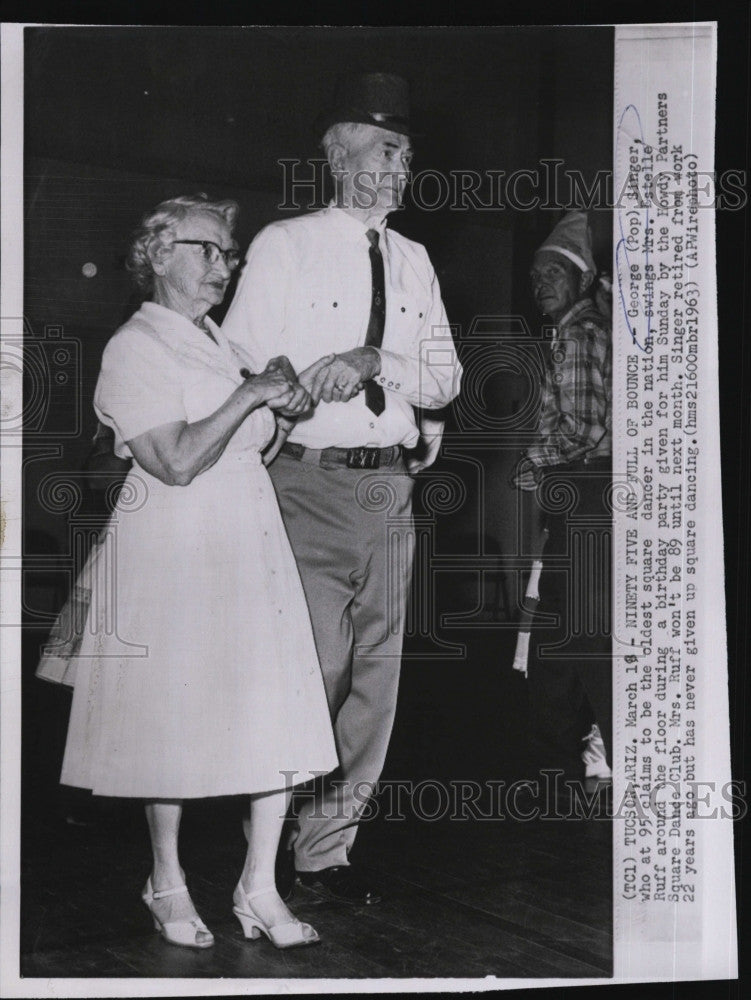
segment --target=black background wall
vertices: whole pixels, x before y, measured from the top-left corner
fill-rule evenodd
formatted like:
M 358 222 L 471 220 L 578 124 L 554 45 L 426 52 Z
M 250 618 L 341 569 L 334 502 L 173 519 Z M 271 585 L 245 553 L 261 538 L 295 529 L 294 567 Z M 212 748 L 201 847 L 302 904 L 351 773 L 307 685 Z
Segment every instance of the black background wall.
M 214 81 L 162 97 L 148 114 L 137 97 L 142 77 L 169 78 L 175 43 L 154 41 L 149 56 L 142 40 L 111 59 L 114 42 L 104 45 L 104 36 L 76 28 L 65 41 L 59 31 L 29 31 L 27 78 L 27 281 L 38 275 L 42 292 L 52 284 L 45 269 L 52 249 L 41 247 L 42 259 L 29 260 L 28 247 L 44 211 L 34 213 L 35 177 L 47 174 L 39 159 L 56 159 L 61 178 L 87 177 L 96 164 L 112 171 L 127 169 L 154 184 L 154 199 L 197 185 L 216 194 L 230 193 L 220 169 L 229 156 L 240 162 L 243 174 L 232 185 L 253 187 L 251 177 L 265 176 L 271 203 L 275 205 L 274 157 L 235 156 L 234 149 L 258 149 L 259 136 L 267 133 L 294 156 L 313 146 L 302 137 L 310 116 L 328 99 L 336 73 L 357 63 L 350 34 L 335 47 L 335 61 L 313 61 L 321 73 L 308 73 L 302 52 L 324 46 L 297 29 L 287 36 L 280 28 L 257 37 L 252 59 L 234 59 L 232 73 L 222 70 L 229 49 L 241 43 L 242 30 L 230 31 L 232 45 L 217 44 L 214 59 L 206 60 L 207 32 L 184 44 L 183 79 L 195 83 L 215 72 Z M 430 155 L 444 156 L 468 142 L 494 143 L 502 135 L 507 143 L 498 153 L 505 166 L 519 141 L 540 155 L 580 157 L 591 176 L 602 153 L 609 164 L 611 34 L 601 29 L 548 29 L 546 38 L 555 58 L 544 57 L 541 34 L 535 60 L 523 58 L 535 45 L 520 49 L 523 31 L 467 29 L 471 45 L 454 30 L 446 34 L 449 60 L 425 60 L 430 33 L 421 28 L 413 52 L 407 44 L 393 63 L 399 44 L 362 44 L 369 67 L 393 68 L 428 82 L 421 106 L 434 131 L 422 141 L 416 165 L 430 164 Z M 748 576 L 749 400 L 749 340 L 747 335 L 749 215 L 747 211 L 717 213 L 723 465 L 734 775 L 743 777 L 746 748 Z M 567 10 L 509 3 L 502 8 L 507 19 L 626 21 L 719 19 L 718 169 L 748 169 L 748 4 L 694 3 L 607 5 L 582 2 Z M 111 262 L 113 287 L 108 295 L 95 295 L 79 275 L 82 261 L 103 259 L 88 248 L 80 257 L 60 256 L 70 270 L 63 292 L 44 306 L 28 297 L 26 310 L 35 336 L 42 337 L 45 323 L 60 323 L 62 302 L 79 301 L 75 320 L 87 326 L 86 295 L 105 301 L 110 319 L 98 320 L 85 343 L 83 395 L 90 397 L 103 342 L 128 306 L 129 291 L 124 274 Z M 472 311 L 478 260 L 457 268 L 456 281 L 438 256 L 452 229 L 445 215 L 418 219 L 408 210 L 400 220 L 420 229 L 439 270 L 453 319 Z M 513 230 L 516 249 L 496 279 L 509 281 L 520 301 L 525 298 L 520 277 L 526 252 L 549 225 L 546 212 L 520 214 L 510 222 L 503 212 L 474 219 L 478 227 L 498 233 Z M 496 46 L 486 71 L 495 81 L 478 131 L 467 129 L 468 101 L 482 64 L 474 54 Z M 638 986 L 639 996 L 742 996 L 741 985 L 720 983 Z M 115 256 L 122 252 L 125 234 L 146 204 L 125 202 L 118 217 L 102 220 Z M 230 98 L 242 117 L 227 141 L 215 142 L 221 108 Z M 50 468 L 75 468 L 87 445 L 69 437 L 61 442 L 62 456 Z M 220 104 L 193 118 L 201 127 L 178 126 L 201 99 L 200 89 Z M 26 525 L 46 522 L 31 490 L 27 490 Z M 250 90 L 246 82 L 262 63 L 258 50 L 266 46 L 273 53 L 264 64 L 270 85 L 258 78 Z M 125 188 L 117 182 L 104 189 L 104 212 Z M 261 183 L 242 205 L 246 221 L 260 197 Z M 453 8 L 429 12 L 435 22 L 464 15 Z M 75 233 L 82 198 L 62 221 Z M 94 418 L 85 404 L 82 408 L 84 435 L 91 430 Z M 296 57 L 289 66 L 289 47 L 275 40 L 293 37 Z M 489 296 L 504 286 L 490 280 L 479 283 Z M 94 20 L 100 15 L 82 3 L 75 12 Z M 164 162 L 156 165 L 150 151 L 167 146 Z M 28 17 L 28 4 L 14 12 L 12 1 L 3 12 Z M 171 16 L 157 3 L 149 12 L 165 20 Z M 435 747 L 441 736 L 434 731 L 424 738 Z M 187 5 L 182 10 L 197 19 L 198 6 Z M 738 882 L 742 884 L 742 851 L 738 851 Z M 500 85 L 512 64 L 511 87 Z M 189 156 L 206 165 L 189 170 Z M 288 54 L 275 65 L 273 49 Z M 627 988 L 607 987 L 619 996 Z
M 38 28 L 26 29 L 25 311 L 31 339 L 72 338 L 74 358 L 41 347 L 54 397 L 43 424 L 58 454 L 35 450 L 39 437 L 29 436 L 25 479 L 26 529 L 36 533 L 34 546 L 68 547 L 68 511 L 39 502 L 40 484 L 52 474 L 79 470 L 96 424 L 91 404 L 102 348 L 117 326 L 138 306 L 122 264 L 129 234 L 143 212 L 165 197 L 197 190 L 236 198 L 241 206 L 238 238 L 244 246 L 266 222 L 285 214 L 282 159 L 318 157 L 315 118 L 331 101 L 337 79 L 345 72 L 375 69 L 400 73 L 409 79 L 417 131 L 415 172 L 541 170 L 541 160 L 561 160 L 560 170 L 580 172 L 586 184 L 611 166 L 613 30 L 609 28 L 320 29 L 302 28 Z M 502 358 L 478 380 L 472 372 L 480 356 L 502 343 L 504 324 L 490 321 L 478 333 L 475 318 L 522 315 L 530 325 L 537 322 L 525 286 L 530 257 L 560 215 L 555 206 L 525 210 L 510 206 L 506 191 L 491 210 L 443 204 L 430 212 L 409 202 L 392 225 L 428 246 L 462 350 L 480 336 L 481 351 L 469 358 L 470 379 L 479 394 L 470 407 L 487 415 L 475 429 L 482 436 L 495 419 L 508 420 L 529 395 L 528 379 Z M 512 544 L 517 500 L 506 484 L 512 448 L 482 449 L 480 478 L 476 458 L 458 472 L 469 479 L 466 505 L 455 513 L 462 535 L 487 535 L 504 551 Z M 610 265 L 611 220 L 609 211 L 591 212 L 596 254 L 604 268 Z M 519 201 L 531 198 L 531 185 L 522 179 L 517 190 Z M 437 199 L 436 188 L 426 181 L 422 201 Z M 95 276 L 84 276 L 84 264 L 95 264 Z M 469 423 L 454 429 L 461 439 Z M 489 202 L 489 184 L 479 196 Z

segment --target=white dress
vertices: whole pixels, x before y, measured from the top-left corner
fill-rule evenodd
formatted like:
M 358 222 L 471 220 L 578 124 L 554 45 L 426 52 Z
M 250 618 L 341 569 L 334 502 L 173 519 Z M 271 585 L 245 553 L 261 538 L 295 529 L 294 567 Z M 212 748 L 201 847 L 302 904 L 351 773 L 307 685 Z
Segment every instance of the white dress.
M 248 416 L 216 463 L 185 486 L 166 486 L 135 463 L 124 485 L 96 571 L 96 585 L 79 659 L 61 781 L 105 795 L 156 798 L 186 798 L 276 790 L 331 770 L 338 765 L 327 703 L 303 591 L 273 489 L 259 454 L 274 434 L 274 415 L 263 405 Z M 179 420 L 195 422 L 214 412 L 242 380 L 246 358 L 212 325 L 218 345 L 179 314 L 148 302 L 114 336 L 105 350 L 94 403 L 100 419 L 115 429 L 117 454 L 130 456 L 125 442 L 156 426 Z

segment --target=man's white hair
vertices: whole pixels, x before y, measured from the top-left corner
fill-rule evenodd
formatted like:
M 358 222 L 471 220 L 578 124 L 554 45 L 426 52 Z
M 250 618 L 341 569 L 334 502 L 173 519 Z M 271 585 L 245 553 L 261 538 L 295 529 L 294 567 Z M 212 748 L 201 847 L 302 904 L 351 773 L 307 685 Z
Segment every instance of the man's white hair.
M 341 144 L 349 154 L 356 146 L 356 140 L 365 135 L 372 126 L 366 124 L 349 122 L 340 122 L 333 125 L 327 130 L 320 142 L 328 160 L 330 157 L 330 152 L 333 146 Z

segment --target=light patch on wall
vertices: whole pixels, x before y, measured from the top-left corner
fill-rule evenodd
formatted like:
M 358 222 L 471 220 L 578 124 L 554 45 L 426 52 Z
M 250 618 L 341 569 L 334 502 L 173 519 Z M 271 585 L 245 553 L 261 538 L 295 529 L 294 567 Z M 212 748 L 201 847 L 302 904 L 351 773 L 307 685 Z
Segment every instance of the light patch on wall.
M 91 278 L 95 277 L 98 271 L 97 266 L 92 262 L 86 262 L 82 267 L 82 274 L 87 278 Z

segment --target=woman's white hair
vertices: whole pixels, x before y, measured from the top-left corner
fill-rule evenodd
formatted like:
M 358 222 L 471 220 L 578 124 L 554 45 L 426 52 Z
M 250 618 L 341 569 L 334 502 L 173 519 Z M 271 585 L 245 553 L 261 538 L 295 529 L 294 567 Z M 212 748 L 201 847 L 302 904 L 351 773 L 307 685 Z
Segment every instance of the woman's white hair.
M 233 200 L 211 201 L 205 193 L 200 192 L 194 195 L 179 196 L 162 202 L 144 215 L 137 229 L 134 231 L 126 260 L 126 269 L 131 272 L 134 282 L 141 291 L 148 295 L 153 289 L 154 274 L 150 254 L 157 243 L 165 245 L 173 238 L 178 224 L 192 213 L 214 214 L 226 222 L 232 232 L 240 209 L 238 204 Z

